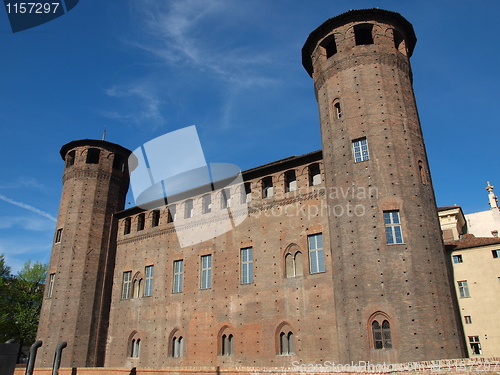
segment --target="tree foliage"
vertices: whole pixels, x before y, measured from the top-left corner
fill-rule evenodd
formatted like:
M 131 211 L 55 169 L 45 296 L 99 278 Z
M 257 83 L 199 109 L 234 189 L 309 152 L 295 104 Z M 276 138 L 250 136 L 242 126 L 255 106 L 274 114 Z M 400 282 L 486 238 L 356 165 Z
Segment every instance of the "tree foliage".
M 44 284 L 47 272 L 47 265 L 37 262 L 27 261 L 17 275 L 11 275 L 9 267 L 5 265 L 4 256 L 0 254 L 0 342 L 5 342 L 6 340 L 13 339 L 22 346 L 26 346 L 30 345 L 35 341 L 39 317 L 44 291 Z

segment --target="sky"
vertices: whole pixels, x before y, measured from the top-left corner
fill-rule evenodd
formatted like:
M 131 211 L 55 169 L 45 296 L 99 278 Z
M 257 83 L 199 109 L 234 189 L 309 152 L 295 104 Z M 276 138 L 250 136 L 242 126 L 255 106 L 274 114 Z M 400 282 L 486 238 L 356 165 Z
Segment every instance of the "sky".
M 62 17 L 28 30 L 12 34 L 6 12 L 0 10 L 1 75 L 0 94 L 1 157 L 0 202 L 0 251 L 15 274 L 26 260 L 49 262 L 62 185 L 63 162 L 58 152 L 63 144 L 79 139 L 100 139 L 106 127 L 106 140 L 133 150 L 152 139 L 187 126 L 196 125 L 207 163 L 233 163 L 243 170 L 293 155 L 301 155 L 321 148 L 318 115 L 312 80 L 301 65 L 301 49 L 309 34 L 327 19 L 349 10 L 376 7 L 398 12 L 413 24 L 418 40 L 411 62 L 414 76 L 414 87 L 438 206 L 460 205 L 466 214 L 489 209 L 485 182 L 500 186 L 498 149 L 500 38 L 498 23 L 500 0 L 310 0 L 81 0 L 77 6 Z M 126 208 L 135 203 L 128 195 Z

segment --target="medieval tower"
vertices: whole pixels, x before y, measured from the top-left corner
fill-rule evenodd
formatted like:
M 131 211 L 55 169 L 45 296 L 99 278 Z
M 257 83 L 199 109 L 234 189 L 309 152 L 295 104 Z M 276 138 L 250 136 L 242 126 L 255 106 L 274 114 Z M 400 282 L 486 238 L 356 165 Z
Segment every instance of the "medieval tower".
M 71 367 L 102 366 L 103 362 L 111 293 L 110 286 L 114 265 L 116 230 L 113 214 L 123 209 L 128 186 L 129 175 L 127 167 L 127 161 L 130 151 L 118 145 L 106 141 L 90 140 L 81 140 L 68 143 L 62 147 L 60 153 L 65 163 L 63 178 L 63 187 L 47 281 L 46 291 L 39 324 L 38 339 L 44 341 L 37 358 L 40 367 L 51 367 L 54 356 L 54 351 L 59 343 L 66 342 L 68 346 L 64 351 L 62 366 Z
M 463 356 L 462 340 L 457 321 L 457 312 L 453 301 L 425 148 L 412 86 L 412 74 L 409 60 L 417 40 L 412 25 L 398 13 L 377 9 L 350 11 L 328 20 L 310 34 L 303 48 L 303 65 L 313 79 L 319 108 L 326 187 L 329 192 L 342 188 L 355 190 L 347 198 L 352 211 L 341 216 L 330 215 L 329 225 L 332 257 L 340 361 L 402 362 L 446 358 L 458 358 Z M 357 187 L 372 188 L 369 206 L 356 195 Z M 327 194 L 328 206 L 335 207 L 339 196 Z

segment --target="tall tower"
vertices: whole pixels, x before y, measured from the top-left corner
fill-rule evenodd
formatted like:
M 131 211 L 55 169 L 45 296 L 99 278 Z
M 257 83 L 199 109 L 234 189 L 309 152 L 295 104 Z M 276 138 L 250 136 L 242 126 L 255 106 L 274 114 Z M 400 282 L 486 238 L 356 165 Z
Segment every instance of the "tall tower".
M 37 359 L 39 367 L 52 367 L 55 349 L 59 343 L 66 341 L 68 346 L 63 352 L 62 367 L 103 366 L 111 294 L 112 274 L 115 260 L 116 242 L 116 222 L 112 215 L 123 209 L 129 181 L 127 162 L 130 151 L 110 142 L 86 139 L 70 142 L 62 147 L 60 153 L 65 163 L 62 192 L 44 299 L 42 307 L 38 333 L 38 339 L 44 341 Z
M 412 74 L 409 59 L 417 42 L 412 25 L 399 14 L 379 9 L 350 11 L 328 20 L 310 34 L 302 50 L 304 67 L 314 80 L 315 92 L 319 107 L 328 203 L 330 214 L 329 226 L 334 277 L 335 305 L 338 331 L 339 357 L 341 363 L 364 361 L 389 363 L 463 357 L 464 353 L 456 306 L 452 296 L 448 272 L 426 153 L 412 86 Z

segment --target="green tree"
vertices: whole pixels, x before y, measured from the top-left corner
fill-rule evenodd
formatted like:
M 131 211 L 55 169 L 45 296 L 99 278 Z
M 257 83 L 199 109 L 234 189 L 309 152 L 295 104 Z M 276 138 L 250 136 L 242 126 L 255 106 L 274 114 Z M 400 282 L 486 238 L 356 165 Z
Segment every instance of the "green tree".
M 0 340 L 13 339 L 22 346 L 26 346 L 30 345 L 35 341 L 39 317 L 44 291 L 44 284 L 47 272 L 47 265 L 37 262 L 32 264 L 31 261 L 27 261 L 17 275 L 4 278 L 2 301 L 3 308 L 1 308 L 0 319 Z

